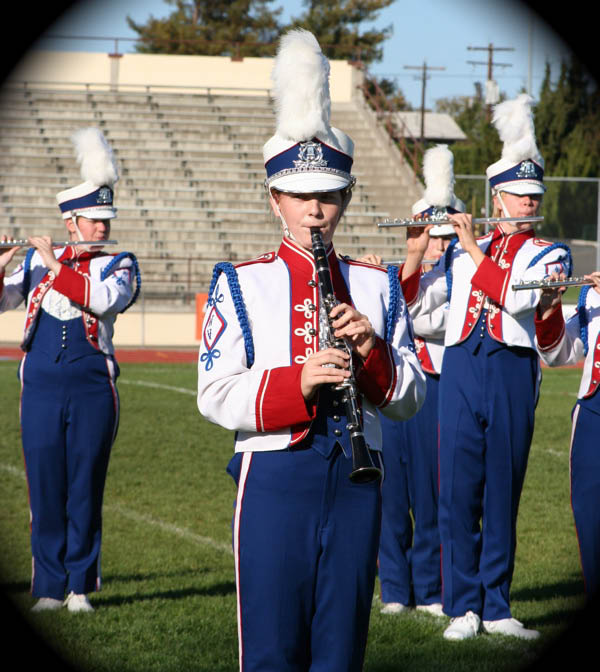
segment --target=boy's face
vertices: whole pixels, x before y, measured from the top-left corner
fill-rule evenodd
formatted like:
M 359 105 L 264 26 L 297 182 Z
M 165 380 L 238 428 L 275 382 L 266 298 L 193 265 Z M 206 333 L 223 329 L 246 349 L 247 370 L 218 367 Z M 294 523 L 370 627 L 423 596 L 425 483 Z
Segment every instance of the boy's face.
M 283 219 L 296 244 L 308 250 L 312 249 L 310 229 L 314 227 L 320 228 L 324 243 L 329 244 L 332 239 L 346 203 L 341 191 L 300 194 L 273 191 L 270 200 L 271 206 L 275 215 Z

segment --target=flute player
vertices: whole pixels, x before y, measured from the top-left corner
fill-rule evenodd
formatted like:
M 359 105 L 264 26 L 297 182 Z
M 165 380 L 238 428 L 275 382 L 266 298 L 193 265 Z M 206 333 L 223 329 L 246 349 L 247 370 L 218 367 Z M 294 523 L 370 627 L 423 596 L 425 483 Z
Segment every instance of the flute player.
M 4 277 L 6 267 L 20 248 L 12 247 L 0 255 L 0 313 L 26 303 L 25 333 L 21 347 L 25 353 L 18 369 L 21 383 L 21 431 L 31 513 L 32 595 L 37 598 L 33 612 L 61 609 L 64 604 L 70 612 L 89 612 L 94 609 L 86 594 L 100 588 L 101 512 L 104 487 L 111 448 L 115 439 L 119 420 L 119 400 L 115 382 L 119 372 L 112 342 L 114 323 L 118 314 L 128 308 L 135 298 L 134 284 L 139 278 L 135 256 L 126 252 L 114 256 L 102 251 L 117 211 L 113 204 L 113 187 L 119 176 L 111 148 L 97 128 L 84 128 L 72 135 L 84 182 L 57 194 L 57 201 L 71 241 L 91 243 L 56 248 L 48 236 L 30 237 L 31 247 L 24 260 L 9 277 Z
M 380 482 L 356 483 L 350 480 L 352 447 L 342 395 L 332 388 L 355 376 L 360 396 L 365 436 L 374 462 L 382 468 L 380 457 L 381 436 L 376 407 L 397 420 L 413 416 L 423 401 L 426 385 L 415 353 L 397 273 L 336 257 L 331 240 L 351 197 L 353 142 L 345 133 L 329 126 L 329 65 L 312 33 L 293 30 L 282 38 L 273 71 L 277 116 L 277 133 L 263 146 L 270 206 L 281 224 L 283 237 L 279 250 L 235 266 L 218 266 L 211 286 L 198 363 L 198 405 L 203 416 L 235 432 L 235 453 L 227 469 L 237 484 L 233 534 L 237 591 L 240 670 L 297 670 L 359 671 L 363 663 L 375 576 L 381 508 Z M 324 242 L 338 305 L 327 315 L 323 308 L 310 231 L 317 228 Z M 352 355 L 332 346 L 325 334 L 348 341 Z
M 428 229 L 411 230 L 407 240 L 408 254 L 403 270 L 403 286 L 412 317 L 425 313 L 450 300 L 439 394 L 439 525 L 442 553 L 442 609 L 452 619 L 443 636 L 450 641 L 474 637 L 481 631 L 532 640 L 540 634 L 513 618 L 510 603 L 510 587 L 514 570 L 517 512 L 527 466 L 540 380 L 540 364 L 534 341 L 535 334 L 534 317 L 540 294 L 539 290 L 515 292 L 510 288 L 514 279 L 530 280 L 546 277 L 553 271 L 570 271 L 570 252 L 564 244 L 551 244 L 538 238 L 528 221 L 499 223 L 491 233 L 476 239 L 469 214 L 451 214 L 459 242 L 447 250 L 447 273 L 441 266 L 421 276 L 418 271 L 428 238 Z M 503 142 L 502 158 L 486 169 L 497 213 L 502 217 L 526 218 L 537 215 L 544 191 L 543 160 L 536 145 L 531 107 L 532 99 L 525 94 L 496 106 L 493 121 Z

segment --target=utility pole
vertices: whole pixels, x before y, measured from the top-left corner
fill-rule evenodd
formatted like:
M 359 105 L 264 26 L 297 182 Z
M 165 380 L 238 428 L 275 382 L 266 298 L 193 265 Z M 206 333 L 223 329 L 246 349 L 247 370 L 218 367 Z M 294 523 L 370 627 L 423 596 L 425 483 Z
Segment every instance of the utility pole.
M 467 63 L 474 65 L 487 65 L 487 74 L 488 82 L 493 82 L 493 66 L 504 67 L 512 67 L 512 64 L 508 63 L 503 63 L 493 62 L 493 55 L 494 51 L 514 51 L 514 48 L 508 47 L 496 47 L 491 43 L 486 47 L 473 47 L 469 46 L 468 50 L 488 51 L 488 58 L 487 62 L 481 61 L 467 61 Z M 491 121 L 491 102 L 488 101 L 487 108 L 487 120 Z
M 425 132 L 424 131 L 425 107 L 425 98 L 426 80 L 428 79 L 427 72 L 429 70 L 445 70 L 445 67 L 436 67 L 428 66 L 425 61 L 422 66 L 404 66 L 405 69 L 416 69 L 422 71 L 422 84 L 421 107 L 421 123 L 420 136 L 421 144 L 424 145 Z

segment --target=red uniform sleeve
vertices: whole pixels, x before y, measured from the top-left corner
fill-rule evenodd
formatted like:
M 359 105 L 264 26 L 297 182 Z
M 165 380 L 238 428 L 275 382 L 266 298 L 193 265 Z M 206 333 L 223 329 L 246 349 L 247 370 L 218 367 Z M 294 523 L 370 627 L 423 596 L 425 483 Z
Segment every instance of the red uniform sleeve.
M 559 304 L 547 318 L 542 320 L 536 311 L 534 319 L 538 344 L 538 348 L 543 351 L 551 350 L 558 344 L 562 337 L 565 329 L 565 323 L 561 305 Z
M 54 289 L 81 306 L 85 308 L 89 307 L 90 287 L 90 281 L 88 277 L 72 269 L 67 266 L 63 265 L 53 284 Z
M 408 306 L 410 306 L 416 299 L 418 292 L 420 279 L 422 274 L 421 271 L 421 266 L 410 276 L 400 282 L 403 295 Z M 402 278 L 402 271 L 404 264 L 400 268 L 400 278 Z
M 361 392 L 375 405 L 379 407 L 384 406 L 388 401 L 395 384 L 396 371 L 388 343 L 376 336 L 376 343 L 366 359 L 358 368 L 356 375 L 356 379 Z
M 259 387 L 255 406 L 257 431 L 262 432 L 275 431 L 285 428 L 308 423 L 316 417 L 318 394 L 310 400 L 305 400 L 301 392 L 301 384 L 302 364 L 294 364 L 287 367 L 282 367 L 266 370 L 263 376 Z

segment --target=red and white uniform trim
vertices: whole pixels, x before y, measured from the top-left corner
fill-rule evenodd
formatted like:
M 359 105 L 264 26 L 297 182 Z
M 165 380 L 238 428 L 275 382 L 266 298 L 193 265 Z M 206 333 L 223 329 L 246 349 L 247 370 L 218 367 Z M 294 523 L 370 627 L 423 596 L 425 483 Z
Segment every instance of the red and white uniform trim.
M 564 366 L 575 365 L 584 358 L 583 372 L 577 397 L 581 399 L 591 396 L 599 388 L 600 380 L 600 295 L 592 289 L 586 295 L 586 309 L 590 318 L 588 324 L 588 353 L 584 355 L 584 344 L 581 337 L 578 311 L 565 320 L 560 306 L 545 320 L 536 319 L 536 341 L 542 361 L 549 366 Z
M 550 247 L 551 243 L 536 238 L 532 230 L 507 233 L 500 224 L 495 230 L 477 240 L 480 249 L 486 254 L 486 258 L 477 269 L 471 257 L 457 244 L 453 251 L 451 262 L 452 272 L 452 292 L 444 342 L 446 347 L 464 341 L 474 328 L 482 310 L 487 310 L 487 329 L 492 338 L 507 345 L 535 348 L 534 311 L 539 301 L 540 289 L 512 291 L 512 285 L 522 281 L 529 281 L 546 278 L 552 271 L 565 271 L 568 253 L 560 247 L 551 251 L 529 269 L 528 264 L 545 248 Z M 436 309 L 447 301 L 447 283 L 442 263 L 422 276 L 417 272 L 402 282 L 402 288 L 413 320 Z
M 112 340 L 116 316 L 128 305 L 133 293 L 133 276 L 132 261 L 127 257 L 123 258 L 105 279 L 101 279 L 102 270 L 112 261 L 113 256 L 100 251 L 94 252 L 82 252 L 73 247 L 66 247 L 55 251 L 56 256 L 63 266 L 58 276 L 48 270 L 37 251 L 31 259 L 28 297 L 24 297 L 24 269 L 21 263 L 9 277 L 0 276 L 0 312 L 16 308 L 26 299 L 27 305 L 22 348 L 26 349 L 41 307 L 60 319 L 65 319 L 81 315 L 87 338 L 91 345 L 107 354 L 115 354 Z M 66 299 L 67 307 L 60 309 L 68 315 L 58 314 L 56 306 L 60 303 L 55 300 L 56 292 Z
M 220 330 L 218 342 L 209 334 L 204 333 L 199 355 L 198 405 L 200 413 L 216 424 L 236 431 L 236 451 L 263 451 L 284 449 L 306 437 L 317 411 L 318 395 L 310 401 L 303 400 L 300 383 L 303 364 L 310 355 L 318 350 L 319 316 L 318 280 L 312 253 L 284 240 L 277 255 L 269 255 L 235 266 L 253 338 L 255 359 L 252 367 L 247 367 L 243 335 L 238 321 L 226 276 L 221 274 L 214 291 L 215 311 L 207 311 L 203 331 L 210 330 L 218 310 Z M 396 419 L 408 419 L 419 410 L 425 396 L 425 379 L 414 350 L 405 302 L 399 291 L 398 317 L 391 342 L 384 342 L 390 295 L 387 273 L 378 267 L 337 258 L 331 245 L 328 255 L 336 297 L 369 317 L 377 336 L 376 345 L 364 362 L 357 363 L 356 378 L 363 396 L 364 433 L 371 449 L 381 449 L 381 437 L 377 409 Z

